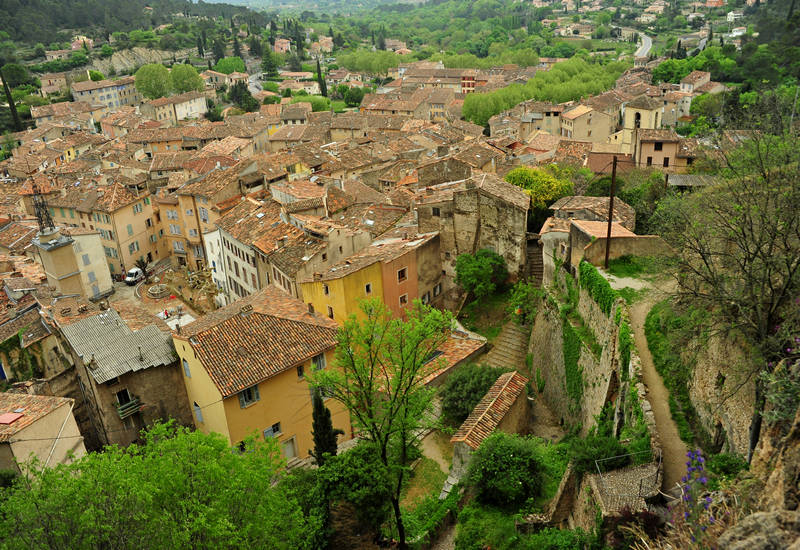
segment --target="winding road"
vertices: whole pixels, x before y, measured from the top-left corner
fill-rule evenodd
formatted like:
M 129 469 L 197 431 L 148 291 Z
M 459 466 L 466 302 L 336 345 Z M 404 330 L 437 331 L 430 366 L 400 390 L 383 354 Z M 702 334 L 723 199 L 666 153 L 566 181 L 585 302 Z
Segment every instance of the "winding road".
M 635 53 L 635 57 L 644 57 L 648 56 L 653 43 L 652 38 L 643 33 L 638 33 L 642 41 L 641 45 Z

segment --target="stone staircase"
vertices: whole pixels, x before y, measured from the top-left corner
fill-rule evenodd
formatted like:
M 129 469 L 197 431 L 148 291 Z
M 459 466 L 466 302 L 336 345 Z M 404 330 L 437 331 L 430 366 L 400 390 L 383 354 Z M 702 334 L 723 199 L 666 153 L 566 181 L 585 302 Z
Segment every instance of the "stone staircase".
M 544 265 L 543 267 L 542 249 L 539 243 L 539 240 L 529 239 L 527 245 L 527 274 L 528 280 L 532 282 L 537 286 L 542 286 Z
M 525 360 L 530 334 L 530 329 L 525 327 L 520 326 L 511 320 L 505 324 L 500 333 L 494 342 L 492 348 L 487 354 L 484 359 L 485 363 L 495 367 L 502 367 L 522 370 L 526 369 Z

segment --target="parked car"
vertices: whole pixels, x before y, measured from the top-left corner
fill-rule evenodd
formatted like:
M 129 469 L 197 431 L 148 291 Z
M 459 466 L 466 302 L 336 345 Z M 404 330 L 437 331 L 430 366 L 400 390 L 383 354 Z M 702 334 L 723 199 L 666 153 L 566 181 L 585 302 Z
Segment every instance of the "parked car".
M 127 285 L 132 286 L 136 284 L 145 279 L 145 273 L 139 267 L 134 267 L 128 271 L 124 280 Z

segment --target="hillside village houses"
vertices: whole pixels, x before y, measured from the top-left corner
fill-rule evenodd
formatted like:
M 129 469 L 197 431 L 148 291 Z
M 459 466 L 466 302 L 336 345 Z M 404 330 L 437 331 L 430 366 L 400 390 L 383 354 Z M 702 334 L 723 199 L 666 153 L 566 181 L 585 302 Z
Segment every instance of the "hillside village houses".
M 331 367 L 337 329 L 365 297 L 380 298 L 398 318 L 417 300 L 435 307 L 457 308 L 464 297 L 454 278 L 457 256 L 488 248 L 503 256 L 513 279 L 551 280 L 556 260 L 593 259 L 597 227 L 608 213 L 604 200 L 575 197 L 552 206 L 554 213 L 541 229 L 529 227 L 530 196 L 502 178 L 514 166 L 566 162 L 607 173 L 614 155 L 636 165 L 672 173 L 685 172 L 702 151 L 702 143 L 676 135 L 673 126 L 687 116 L 692 97 L 720 90 L 707 73 L 693 72 L 679 85 L 653 85 L 647 67 L 629 69 L 609 92 L 562 105 L 529 100 L 491 118 L 488 130 L 460 119 L 464 97 L 524 80 L 558 61 L 545 59 L 536 68 L 450 69 L 429 61 L 400 64 L 382 93 L 368 93 L 359 108 L 344 113 L 314 112 L 308 103 L 264 105 L 254 113 L 228 116 L 218 123 L 205 120 L 205 93 L 247 79 L 247 74 L 202 73 L 208 89 L 144 102 L 129 79 L 75 82 L 52 75 L 47 86 L 71 88 L 75 101 L 32 108 L 37 128 L 10 135 L 18 147 L 0 165 L 4 191 L 0 205 L 0 301 L 9 304 L 0 318 L 0 338 L 12 351 L 0 355 L 0 372 L 15 393 L 72 400 L 72 415 L 88 450 L 107 443 L 130 444 L 141 428 L 162 417 L 224 436 L 234 445 L 253 432 L 278 439 L 287 460 L 306 460 L 310 447 L 311 397 L 305 373 Z M 171 328 L 136 301 L 117 299 L 114 283 L 140 262 L 207 279 L 210 309 L 183 326 Z M 481 352 L 486 341 L 456 328 L 442 351 L 448 365 L 428 382 L 440 384 L 450 369 Z M 615 201 L 613 238 L 635 247 L 658 247 L 650 237 L 636 235 L 630 207 Z M 344 440 L 354 436 L 347 413 L 328 401 Z M 359 83 L 363 77 L 342 69 L 328 73 L 329 83 Z M 303 86 L 306 75 L 287 75 Z M 276 39 L 276 51 L 290 46 Z M 24 357 L 36 357 L 28 369 Z

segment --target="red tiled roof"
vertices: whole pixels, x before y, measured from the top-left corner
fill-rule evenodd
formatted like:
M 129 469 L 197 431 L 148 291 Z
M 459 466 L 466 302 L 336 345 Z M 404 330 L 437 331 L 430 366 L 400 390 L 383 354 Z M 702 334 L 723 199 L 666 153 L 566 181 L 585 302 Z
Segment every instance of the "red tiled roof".
M 297 365 L 335 346 L 337 339 L 337 326 L 335 322 L 322 316 L 310 314 L 304 303 L 271 286 L 219 310 L 213 312 L 184 327 L 180 338 L 187 338 L 221 394 L 227 397 Z
M 43 418 L 60 407 L 70 404 L 73 400 L 68 398 L 49 396 L 2 392 L 0 396 L 0 442 L 7 442 L 21 430 Z M 21 408 L 22 412 L 18 413 L 13 412 Z M 57 429 L 58 424 L 54 423 L 53 428 Z
M 525 389 L 528 379 L 516 372 L 509 372 L 501 375 L 473 410 L 451 440 L 452 443 L 463 442 L 473 449 L 477 449 L 484 440 L 495 431 L 505 416 Z

